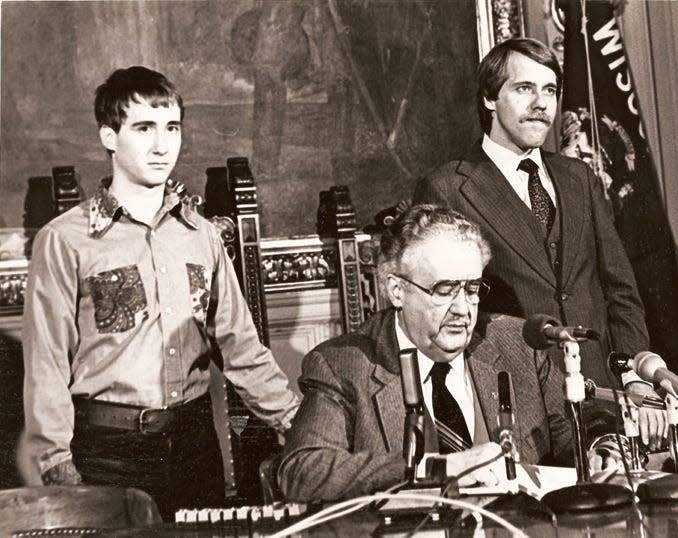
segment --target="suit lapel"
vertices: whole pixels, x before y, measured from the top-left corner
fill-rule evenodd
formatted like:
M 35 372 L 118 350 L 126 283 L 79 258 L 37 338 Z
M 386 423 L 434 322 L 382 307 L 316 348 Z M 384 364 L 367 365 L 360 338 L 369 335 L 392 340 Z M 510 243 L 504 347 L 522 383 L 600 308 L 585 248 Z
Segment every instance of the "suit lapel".
M 555 287 L 555 276 L 545 252 L 543 244 L 543 233 L 538 223 L 528 208 L 520 199 L 496 166 L 477 144 L 470 154 L 459 165 L 457 171 L 468 178 L 460 188 L 461 193 L 487 223 L 504 241 L 515 252 L 544 279 Z
M 543 159 L 553 182 L 556 190 L 561 218 L 561 235 L 562 279 L 563 286 L 567 283 L 577 255 L 584 221 L 582 203 L 585 199 L 584 186 L 580 178 L 571 173 L 567 161 L 560 159 L 555 159 L 553 155 L 542 152 Z
M 467 350 L 467 362 L 474 384 L 478 400 L 490 439 L 495 442 L 499 441 L 498 436 L 499 432 L 497 419 L 499 410 L 498 393 L 498 373 L 503 370 L 510 372 L 507 362 L 508 360 L 495 345 L 483 339 L 478 333 L 474 333 L 474 340 Z M 516 421 L 514 425 L 514 439 L 518 444 L 523 437 L 520 430 L 520 422 Z M 516 399 L 514 391 L 517 380 L 512 380 L 511 393 L 513 405 L 515 406 Z
M 376 343 L 375 356 L 375 363 L 371 377 L 373 384 L 372 400 L 381 430 L 382 435 L 387 451 L 389 451 L 402 446 L 402 434 L 405 414 L 400 377 L 400 369 L 398 359 L 398 347 L 395 329 L 395 311 L 391 308 L 372 335 L 373 339 Z
M 384 442 L 388 451 L 402 448 L 405 411 L 403 398 L 398 357 L 399 349 L 395 329 L 395 312 L 392 308 L 373 337 L 377 343 L 375 364 L 371 377 L 373 384 L 372 400 Z M 425 415 L 425 451 L 430 452 L 438 452 L 437 438 L 431 417 L 426 410 Z

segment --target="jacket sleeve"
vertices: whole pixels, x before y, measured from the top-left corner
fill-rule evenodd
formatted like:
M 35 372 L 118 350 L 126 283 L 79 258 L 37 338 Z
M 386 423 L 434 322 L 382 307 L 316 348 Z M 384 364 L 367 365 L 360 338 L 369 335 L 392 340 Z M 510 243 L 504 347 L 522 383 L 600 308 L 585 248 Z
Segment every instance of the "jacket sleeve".
M 404 477 L 405 469 L 404 460 L 399 450 L 377 454 L 371 451 L 354 451 L 352 445 L 354 433 L 354 415 L 360 411 L 356 407 L 356 400 L 352 399 L 321 353 L 313 351 L 304 358 L 302 376 L 300 382 L 304 395 L 300 409 L 293 421 L 292 429 L 287 433 L 284 452 L 278 475 L 281 488 L 288 500 L 300 502 L 329 501 L 354 497 L 384 489 L 397 483 Z
M 587 179 L 591 197 L 593 220 L 597 250 L 598 273 L 607 304 L 607 319 L 613 350 L 633 354 L 649 348 L 649 339 L 645 319 L 644 307 L 639 295 L 634 274 L 623 245 L 616 231 L 609 206 L 605 199 L 602 186 L 588 166 L 582 165 L 586 170 Z
M 212 333 L 223 358 L 223 373 L 232 383 L 238 394 L 252 412 L 280 433 L 288 428 L 299 404 L 297 397 L 288 386 L 288 378 L 280 368 L 270 350 L 261 343 L 247 304 L 239 286 L 233 265 L 226 254 L 222 243 L 210 229 L 213 245 L 217 259 L 212 285 L 208 322 L 209 332 Z
M 39 474 L 44 475 L 50 469 L 71 460 L 70 444 L 74 426 L 74 411 L 69 387 L 71 375 L 70 361 L 78 344 L 78 335 L 76 323 L 76 312 L 78 289 L 78 272 L 76 252 L 58 232 L 47 225 L 37 235 L 34 241 L 29 270 L 23 319 L 24 395 L 25 429 L 25 447 L 29 460 L 37 463 Z

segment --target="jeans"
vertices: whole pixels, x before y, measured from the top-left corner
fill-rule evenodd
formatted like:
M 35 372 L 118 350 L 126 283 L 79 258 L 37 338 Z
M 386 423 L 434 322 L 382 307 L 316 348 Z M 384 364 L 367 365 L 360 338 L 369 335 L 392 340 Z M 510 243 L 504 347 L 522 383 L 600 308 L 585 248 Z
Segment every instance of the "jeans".
M 165 522 L 174 522 L 174 512 L 181 508 L 223 507 L 225 492 L 223 467 L 218 439 L 214 427 L 209 396 L 200 398 L 204 402 L 184 404 L 191 407 L 189 416 L 181 421 L 180 426 L 167 433 L 146 433 L 82 424 L 77 421 L 71 446 L 74 464 L 80 473 L 84 484 L 139 488 L 153 497 Z

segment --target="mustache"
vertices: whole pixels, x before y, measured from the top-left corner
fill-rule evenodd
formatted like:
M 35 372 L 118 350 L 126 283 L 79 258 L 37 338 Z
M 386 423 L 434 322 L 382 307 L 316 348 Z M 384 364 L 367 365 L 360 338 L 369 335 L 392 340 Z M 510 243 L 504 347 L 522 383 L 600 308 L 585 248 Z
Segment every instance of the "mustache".
M 542 122 L 547 125 L 550 125 L 552 122 L 552 118 L 546 114 L 533 114 L 528 116 L 524 116 L 521 120 L 522 122 L 529 121 L 538 121 Z

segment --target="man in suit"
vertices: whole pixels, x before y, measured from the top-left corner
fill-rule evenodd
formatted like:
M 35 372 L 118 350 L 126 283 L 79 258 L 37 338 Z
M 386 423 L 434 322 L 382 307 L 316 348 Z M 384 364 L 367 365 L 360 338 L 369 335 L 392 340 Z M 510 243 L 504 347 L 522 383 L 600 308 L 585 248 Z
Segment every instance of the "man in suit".
M 507 370 L 520 390 L 511 393 L 516 419 L 514 434 L 521 461 L 532 463 L 568 463 L 571 457 L 571 428 L 565 416 L 562 390 L 563 376 L 545 352 L 531 350 L 521 339 L 522 320 L 504 315 L 478 316 L 478 301 L 488 287 L 481 277 L 491 253 L 478 228 L 454 211 L 437 206 L 423 205 L 408 209 L 382 237 L 378 276 L 393 306 L 374 315 L 354 333 L 336 337 L 318 346 L 305 357 L 299 384 L 305 397 L 288 433 L 278 477 L 285 497 L 297 501 L 328 501 L 352 497 L 387 488 L 404 480 L 405 464 L 402 452 L 405 411 L 398 358 L 399 349 L 417 348 L 425 410 L 425 451 L 447 454 L 447 474 L 456 475 L 475 464 L 494 460 L 496 464 L 482 467 L 469 479 L 491 484 L 506 477 L 498 441 L 498 372 Z
M 537 40 L 521 38 L 506 41 L 494 47 L 482 61 L 478 70 L 478 110 L 484 135 L 461 160 L 451 161 L 418 183 L 413 196 L 413 203 L 436 203 L 448 205 L 479 225 L 492 247 L 493 258 L 485 273 L 493 290 L 481 306 L 483 311 L 503 313 L 520 317 L 541 313 L 556 317 L 565 325 L 582 325 L 600 332 L 600 342 L 585 342 L 581 348 L 583 374 L 606 387 L 617 382 L 605 364 L 607 355 L 612 350 L 634 354 L 649 347 L 643 309 L 631 267 L 615 229 L 601 182 L 583 162 L 544 151 L 541 147 L 554 120 L 562 83 L 561 69 L 553 52 Z M 652 388 L 642 383 L 631 382 L 632 390 L 646 394 Z

